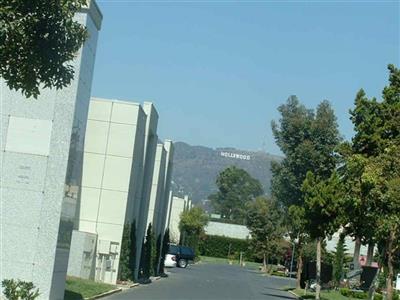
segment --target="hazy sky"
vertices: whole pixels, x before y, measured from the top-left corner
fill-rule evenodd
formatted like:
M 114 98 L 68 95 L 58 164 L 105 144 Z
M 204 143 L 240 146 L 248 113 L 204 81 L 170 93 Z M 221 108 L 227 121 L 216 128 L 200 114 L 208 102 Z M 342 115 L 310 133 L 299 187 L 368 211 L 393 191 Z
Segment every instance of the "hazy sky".
M 363 87 L 369 96 L 380 97 L 382 88 L 387 82 L 387 63 L 399 64 L 399 26 L 400 10 L 398 1 L 310 1 L 306 2 L 258 1 L 206 1 L 166 2 L 102 1 L 97 1 L 104 16 L 98 46 L 92 95 L 101 97 L 141 102 L 149 100 L 154 102 L 159 113 L 159 134 L 162 139 L 167 138 L 192 144 L 216 147 L 233 147 L 252 150 L 262 149 L 278 155 L 279 151 L 273 140 L 270 125 L 271 119 L 278 119 L 277 107 L 293 94 L 309 107 L 314 107 L 324 98 L 332 102 L 337 115 L 341 132 L 345 138 L 352 138 L 352 127 L 347 114 L 353 103 L 354 97 L 359 88 Z

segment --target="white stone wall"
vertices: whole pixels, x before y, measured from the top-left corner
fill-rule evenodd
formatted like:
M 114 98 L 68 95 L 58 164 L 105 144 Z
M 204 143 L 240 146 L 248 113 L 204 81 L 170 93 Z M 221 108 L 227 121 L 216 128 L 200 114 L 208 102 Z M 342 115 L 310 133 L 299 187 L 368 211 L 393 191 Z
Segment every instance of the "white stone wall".
M 93 0 L 87 9 L 76 15 L 76 20 L 85 25 L 89 32 L 89 38 L 80 50 L 72 64 L 75 71 L 75 78 L 69 86 L 60 90 L 52 89 L 43 89 L 38 99 L 27 99 L 20 92 L 10 91 L 1 78 L 1 120 L 2 124 L 1 141 L 2 166 L 0 187 L 1 215 L 0 230 L 2 234 L 0 260 L 0 280 L 13 278 L 33 282 L 40 290 L 40 299 L 63 300 L 72 229 L 74 225 L 75 211 L 80 189 L 83 145 L 98 35 L 101 21 L 101 14 Z
M 92 98 L 89 111 L 85 144 L 81 201 L 79 220 L 79 230 L 94 233 L 98 236 L 96 270 L 95 279 L 103 282 L 116 283 L 118 271 L 123 228 L 126 223 L 130 223 L 136 218 L 133 214 L 134 201 L 140 201 L 137 196 L 141 194 L 142 189 L 144 147 L 146 116 L 140 105 L 132 102 Z
M 249 238 L 251 237 L 250 232 L 247 227 L 243 225 L 231 224 L 223 223 L 212 221 L 211 220 L 205 228 L 205 231 L 207 235 L 211 235 L 224 236 L 232 238 L 244 239 Z
M 334 234 L 330 240 L 326 240 L 326 246 L 327 250 L 332 252 L 335 251 L 339 238 L 340 233 L 338 232 Z M 345 244 L 347 249 L 346 253 L 350 255 L 354 254 L 355 243 L 351 237 L 346 235 L 345 240 Z M 360 255 L 367 255 L 367 246 L 361 246 L 360 253 Z
M 180 238 L 179 224 L 180 220 L 181 213 L 185 210 L 186 204 L 186 200 L 175 196 L 172 199 L 171 209 L 171 213 L 169 226 L 170 234 L 170 239 L 171 243 L 178 243 Z
M 150 195 L 152 187 L 156 151 L 158 139 L 157 133 L 158 117 L 158 113 L 152 103 L 148 102 L 144 102 L 143 109 L 147 117 L 146 120 L 146 129 L 145 133 L 143 166 L 142 187 L 141 195 L 139 194 L 135 197 L 139 198 L 139 201 L 134 200 L 134 221 L 136 225 L 136 263 L 135 278 L 139 277 L 138 276 L 142 246 L 142 241 L 145 235 L 147 227 L 148 213 L 150 201 Z
M 95 272 L 96 247 L 97 241 L 97 235 L 92 233 L 85 232 L 74 230 L 72 234 L 71 247 L 68 264 L 68 275 L 81 278 L 94 280 Z
M 154 167 L 152 187 L 151 191 L 149 207 L 147 221 L 147 227 L 151 222 L 155 233 L 157 238 L 160 233 L 159 229 L 160 207 L 161 202 L 164 198 L 164 194 L 165 168 L 166 152 L 162 143 L 157 145 L 156 157 Z

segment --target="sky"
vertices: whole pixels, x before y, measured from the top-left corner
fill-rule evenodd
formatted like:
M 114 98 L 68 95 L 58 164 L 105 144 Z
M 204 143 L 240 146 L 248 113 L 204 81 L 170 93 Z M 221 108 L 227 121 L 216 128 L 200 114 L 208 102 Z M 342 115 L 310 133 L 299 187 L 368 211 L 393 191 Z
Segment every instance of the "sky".
M 92 96 L 138 102 L 153 101 L 159 113 L 158 133 L 161 139 L 167 139 L 211 147 L 233 147 L 245 150 L 261 150 L 274 154 L 280 154 L 280 150 L 275 144 L 270 125 L 272 120 L 279 120 L 278 108 L 291 95 L 296 95 L 303 104 L 313 109 L 324 99 L 330 100 L 337 116 L 341 134 L 346 139 L 351 139 L 353 132 L 348 112 L 353 105 L 355 95 L 360 88 L 364 89 L 368 96 L 380 98 L 382 89 L 388 82 L 387 64 L 393 63 L 399 67 L 400 49 L 400 12 L 399 1 L 198 1 L 127 1 L 97 0 L 103 15 L 103 21 L 98 44 L 92 92 Z

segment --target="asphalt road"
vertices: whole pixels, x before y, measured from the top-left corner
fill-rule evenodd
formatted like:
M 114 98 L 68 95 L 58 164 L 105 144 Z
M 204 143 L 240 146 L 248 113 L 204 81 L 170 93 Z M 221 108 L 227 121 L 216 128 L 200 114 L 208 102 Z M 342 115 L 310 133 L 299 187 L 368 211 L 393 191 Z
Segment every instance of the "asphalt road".
M 163 278 L 148 285 L 143 285 L 114 295 L 105 299 L 110 300 L 155 300 L 159 299 L 172 300 L 237 300 L 257 299 L 284 300 L 291 300 L 296 298 L 280 289 L 285 286 L 294 286 L 295 282 L 291 279 L 275 277 L 262 276 L 259 272 L 236 266 L 211 264 L 204 264 L 191 265 L 185 269 L 175 268 L 170 270 L 169 278 Z

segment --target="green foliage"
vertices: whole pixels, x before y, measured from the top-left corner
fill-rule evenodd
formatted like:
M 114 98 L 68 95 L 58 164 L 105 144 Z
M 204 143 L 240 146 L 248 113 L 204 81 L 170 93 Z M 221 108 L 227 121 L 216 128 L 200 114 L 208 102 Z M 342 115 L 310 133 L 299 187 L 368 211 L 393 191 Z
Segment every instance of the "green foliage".
M 151 222 L 150 224 L 149 222 L 148 228 L 146 234 L 146 238 L 144 243 L 142 253 L 143 251 L 143 274 L 142 274 L 145 280 L 146 279 L 150 278 L 152 271 L 152 257 L 154 241 L 154 235 Z
M 343 213 L 343 199 L 341 193 L 341 183 L 337 173 L 333 173 L 331 177 L 326 180 L 322 180 L 311 172 L 308 172 L 302 190 L 305 196 L 305 205 L 306 229 L 310 236 L 315 239 L 320 238 L 324 239 L 327 236 L 333 235 L 339 228 L 341 224 Z
M 304 241 L 307 239 L 307 235 L 318 236 L 318 242 L 336 226 L 332 204 L 336 202 L 335 195 L 331 195 L 324 199 L 324 192 L 328 191 L 333 192 L 332 188 L 338 186 L 337 180 L 330 177 L 337 164 L 337 158 L 335 150 L 340 141 L 337 122 L 332 108 L 328 101 L 322 101 L 315 111 L 308 109 L 297 100 L 296 96 L 290 96 L 286 103 L 278 108 L 281 115 L 279 123 L 272 121 L 272 128 L 276 143 L 285 155 L 284 159 L 280 164 L 276 163 L 272 165 L 273 178 L 271 183 L 272 187 L 272 194 L 284 208 L 286 213 L 286 224 L 291 240 L 298 238 L 298 263 L 301 264 L 303 255 L 302 250 Z M 300 275 L 297 279 L 297 286 L 300 287 Z M 307 176 L 309 184 L 304 185 Z M 313 188 L 312 184 L 319 184 Z M 324 216 L 330 216 L 326 220 Z
M 10 89 L 19 90 L 28 97 L 32 96 L 36 98 L 39 94 L 39 86 L 61 88 L 69 85 L 74 75 L 73 66 L 70 62 L 74 57 L 87 37 L 87 32 L 84 26 L 73 20 L 74 15 L 82 6 L 86 5 L 87 0 L 68 0 L 56 1 L 38 0 L 34 1 L 14 0 L 3 0 L 0 9 L 0 76 L 4 78 Z
M 351 290 L 347 288 L 341 288 L 340 291 L 341 295 L 345 296 L 346 297 L 357 299 L 367 299 L 368 297 L 368 293 L 360 291 Z
M 160 269 L 160 274 L 163 274 L 165 266 L 164 267 L 165 261 L 165 257 L 168 252 L 169 245 L 170 241 L 169 233 L 169 229 L 167 228 L 164 234 L 164 236 L 162 242 L 161 255 L 160 264 L 159 271 Z
M 133 278 L 133 273 L 131 268 L 130 267 L 130 259 L 132 246 L 131 239 L 131 225 L 129 224 L 125 224 L 124 227 L 123 231 L 121 248 L 120 259 L 119 267 L 118 278 L 121 281 L 125 281 L 132 280 Z
M 3 293 L 7 300 L 17 300 L 21 299 L 28 300 L 33 300 L 39 297 L 39 290 L 35 288 L 34 284 L 31 282 L 27 282 L 19 280 L 10 279 L 6 279 L 2 281 Z
M 132 280 L 138 279 L 136 277 L 135 279 L 136 260 L 137 249 L 136 246 L 137 241 L 136 234 L 136 220 L 134 220 L 131 225 L 130 232 L 130 243 L 131 243 L 129 255 L 129 267 L 131 271 L 132 275 Z
M 248 202 L 246 207 L 247 209 L 246 224 L 250 231 L 252 236 L 251 243 L 253 250 L 260 256 L 264 256 L 268 259 L 270 254 L 277 251 L 278 243 L 282 238 L 284 231 L 282 224 L 282 213 L 277 204 L 274 200 L 264 197 L 258 197 L 252 202 Z
M 196 256 L 199 254 L 198 247 L 199 239 L 204 233 L 204 228 L 208 222 L 208 217 L 200 207 L 194 207 L 189 210 L 185 211 L 181 214 L 179 226 L 180 232 L 181 230 L 181 235 L 185 237 L 184 245 L 188 246 L 194 249 Z
M 153 276 L 158 276 L 159 274 L 159 269 L 161 250 L 161 234 L 159 234 L 156 241 L 154 251 L 153 249 L 152 255 Z M 154 237 L 155 239 L 155 236 Z
M 204 256 L 222 258 L 227 258 L 231 253 L 235 254 L 235 259 L 239 259 L 239 253 L 244 251 L 245 260 L 253 261 L 254 257 L 253 253 L 250 249 L 250 240 L 245 240 L 220 236 L 206 235 L 200 239 L 199 245 L 199 249 L 200 255 Z
M 316 261 L 316 259 L 317 241 L 313 240 L 307 240 L 307 241 L 303 246 L 302 253 L 305 261 Z M 334 260 L 333 254 L 326 249 L 326 242 L 325 239 L 322 243 L 321 248 L 321 258 L 322 262 L 329 264 L 332 264 Z
M 245 206 L 247 202 L 252 200 L 264 193 L 260 182 L 249 175 L 245 170 L 233 166 L 227 168 L 219 174 L 216 180 L 216 184 L 218 188 L 218 192 L 209 197 L 213 206 L 217 212 L 221 214 L 223 218 L 240 221 L 244 221 L 245 217 Z
M 340 234 L 338 242 L 336 247 L 334 260 L 333 269 L 333 277 L 335 281 L 336 286 L 339 286 L 340 283 L 343 278 L 345 258 L 347 248 L 345 244 L 345 234 L 341 233 L 343 234 Z

